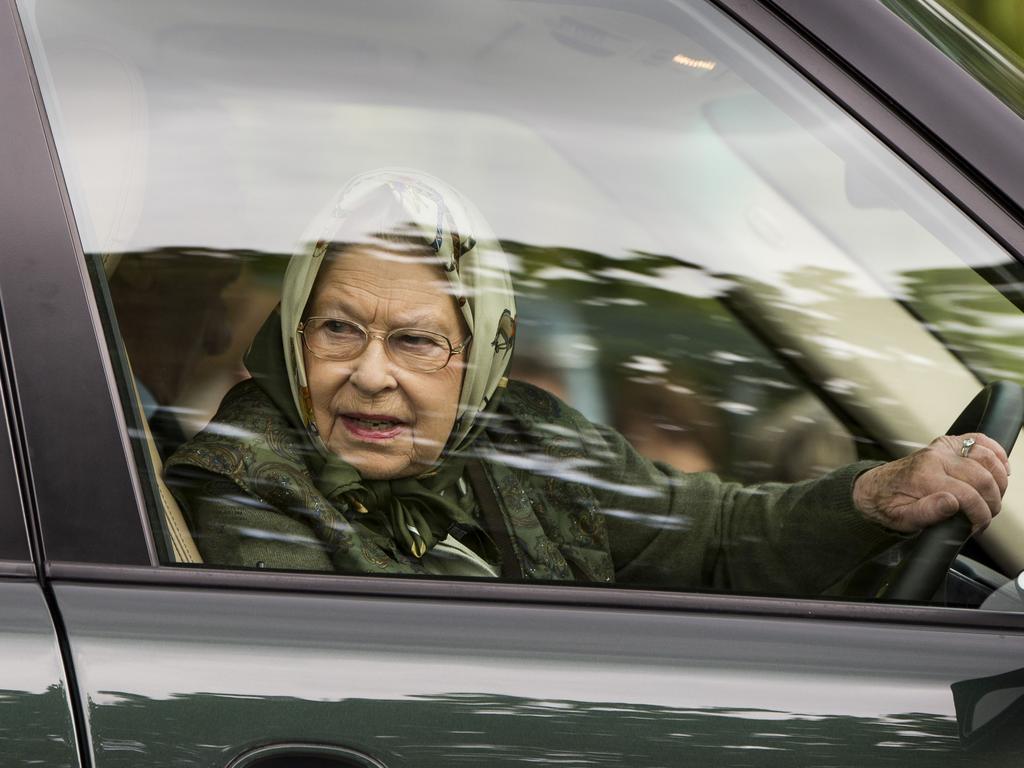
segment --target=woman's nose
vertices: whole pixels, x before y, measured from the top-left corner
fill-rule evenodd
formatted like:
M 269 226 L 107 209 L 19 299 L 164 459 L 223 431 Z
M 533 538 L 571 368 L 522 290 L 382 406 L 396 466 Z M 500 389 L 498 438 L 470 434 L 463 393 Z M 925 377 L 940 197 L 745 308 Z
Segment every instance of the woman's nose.
M 384 339 L 377 335 L 373 335 L 361 355 L 351 361 L 352 371 L 349 378 L 350 382 L 359 389 L 368 393 L 374 393 L 398 386 L 394 374 L 394 365 L 387 354 Z

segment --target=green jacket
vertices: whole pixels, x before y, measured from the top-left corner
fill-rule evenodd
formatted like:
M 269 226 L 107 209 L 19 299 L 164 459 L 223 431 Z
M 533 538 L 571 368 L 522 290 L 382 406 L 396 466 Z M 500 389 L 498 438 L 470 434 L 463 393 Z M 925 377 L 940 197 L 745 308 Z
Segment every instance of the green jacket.
M 544 390 L 512 381 L 487 426 L 472 447 L 501 515 L 488 528 L 472 487 L 458 483 L 465 519 L 453 522 L 452 531 L 491 563 L 514 557 L 516 570 L 531 579 L 627 583 L 679 589 L 716 589 L 783 594 L 818 594 L 904 537 L 863 518 L 852 505 L 852 487 L 856 476 L 874 464 L 863 462 L 838 469 L 820 479 L 791 484 L 740 485 L 723 481 L 711 473 L 683 473 L 640 456 L 614 429 L 594 424 Z M 213 565 L 364 573 L 427 573 L 423 563 L 397 549 L 382 516 L 360 510 L 317 481 L 317 458 L 258 384 L 247 380 L 229 392 L 211 426 L 180 448 L 167 462 L 166 479 L 182 505 L 205 561 Z

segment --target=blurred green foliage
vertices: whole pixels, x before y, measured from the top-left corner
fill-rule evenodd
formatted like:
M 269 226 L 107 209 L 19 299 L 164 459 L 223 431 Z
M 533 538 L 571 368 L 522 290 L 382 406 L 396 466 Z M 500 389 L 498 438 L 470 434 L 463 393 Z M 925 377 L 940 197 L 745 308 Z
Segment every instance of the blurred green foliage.
M 1019 56 L 1024 58 L 1024 2 L 1020 0 L 949 0 L 951 4 L 963 11 Z

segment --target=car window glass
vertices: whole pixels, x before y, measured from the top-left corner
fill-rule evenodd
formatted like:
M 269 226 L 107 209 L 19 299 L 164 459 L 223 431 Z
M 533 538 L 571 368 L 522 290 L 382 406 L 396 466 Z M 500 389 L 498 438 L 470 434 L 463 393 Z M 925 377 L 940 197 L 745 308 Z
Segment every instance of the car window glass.
M 902 456 L 941 434 L 984 382 L 999 378 L 1022 382 L 1020 271 L 1000 248 L 883 145 L 722 14 L 703 2 L 645 2 L 614 9 L 556 2 L 136 3 L 19 1 L 125 405 L 166 564 L 204 561 L 207 566 L 568 580 L 741 593 L 873 597 L 907 542 L 859 518 L 847 492 L 863 462 Z M 285 269 L 315 216 L 328 215 L 349 179 L 383 167 L 440 178 L 477 208 L 494 236 L 443 247 L 501 249 L 514 285 L 519 322 L 471 344 L 515 345 L 504 411 L 479 422 L 485 433 L 469 453 L 485 470 L 424 475 L 428 495 L 321 471 L 325 461 L 302 431 L 302 381 L 253 379 L 242 358 L 280 301 Z M 1013 487 L 979 557 L 996 573 L 1012 575 L 1023 566 L 1024 499 Z M 363 410 L 339 425 L 380 436 L 387 415 Z M 399 325 L 343 306 L 329 310 L 385 334 Z M 424 565 L 423 543 L 448 542 L 452 564 Z M 241 420 L 213 418 L 230 390 Z M 387 232 L 387 241 L 399 248 L 408 233 Z

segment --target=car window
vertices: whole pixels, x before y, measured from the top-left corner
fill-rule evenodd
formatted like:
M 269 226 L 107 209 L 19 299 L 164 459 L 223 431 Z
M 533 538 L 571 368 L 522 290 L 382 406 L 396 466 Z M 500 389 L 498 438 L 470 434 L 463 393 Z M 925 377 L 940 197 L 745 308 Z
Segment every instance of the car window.
M 1019 352 L 1024 334 L 1020 269 L 998 246 L 884 145 L 726 17 L 704 2 L 643 2 L 614 9 L 553 2 L 138 3 L 21 1 L 22 16 L 115 368 L 165 565 L 566 580 L 675 589 L 871 598 L 907 548 L 907 538 L 864 521 L 851 506 L 849 486 L 873 462 L 904 455 L 944 432 L 983 383 L 999 378 L 1024 383 Z M 296 333 L 280 341 L 291 289 L 289 263 L 335 252 L 333 265 L 354 264 L 355 240 L 339 233 L 385 189 L 417 225 L 437 216 L 437 251 L 509 274 L 516 308 L 484 335 L 460 333 L 458 323 L 481 320 L 497 298 L 481 289 L 467 298 L 458 263 L 451 268 L 453 326 L 446 330 L 435 315 L 380 317 L 347 299 L 325 303 L 328 325 L 313 323 L 325 281 L 302 291 Z M 443 370 L 464 370 L 451 342 L 467 341 L 467 359 L 489 345 L 509 370 L 464 373 L 480 383 L 482 415 L 472 419 L 461 403 L 451 432 L 468 448 L 449 461 L 443 438 L 409 443 L 441 462 L 413 476 L 372 476 L 379 447 L 360 465 L 354 441 L 383 443 L 412 423 L 417 390 L 410 384 L 377 409 L 347 401 L 345 383 L 320 385 L 321 355 L 348 372 L 343 355 L 312 335 L 365 339 L 362 355 L 385 355 L 411 383 L 398 355 L 436 342 L 404 326 L 443 337 Z M 1012 575 L 1023 566 L 1024 499 L 1011 488 L 980 557 L 995 572 Z M 365 278 L 395 288 L 363 262 L 338 283 L 342 293 Z M 318 406 L 347 430 L 338 449 L 318 423 Z M 377 230 L 390 254 L 423 234 Z

